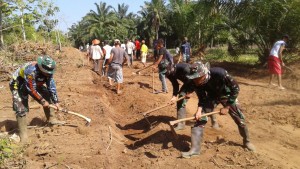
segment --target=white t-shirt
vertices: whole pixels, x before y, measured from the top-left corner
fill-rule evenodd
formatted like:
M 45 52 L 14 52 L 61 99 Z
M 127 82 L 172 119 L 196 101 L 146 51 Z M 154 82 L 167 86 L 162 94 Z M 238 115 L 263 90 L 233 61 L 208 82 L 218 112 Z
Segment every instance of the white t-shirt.
M 126 49 L 126 45 L 125 44 L 121 44 L 120 47 L 124 49 L 125 51 Z
M 135 49 L 135 47 L 134 43 L 130 42 L 129 41 L 126 45 L 126 50 L 127 54 L 132 54 L 134 49 Z
M 286 46 L 286 45 L 285 41 L 281 40 L 276 42 L 275 43 L 272 48 L 270 52 L 271 57 L 272 56 L 276 56 L 275 57 L 279 58 L 278 53 L 279 55 L 279 50 L 281 46 Z
M 111 51 L 113 47 L 109 46 L 110 45 L 106 45 L 102 48 L 104 48 L 106 52 L 105 59 L 109 59 L 110 57 Z
M 103 54 L 102 51 L 101 47 L 98 45 L 93 45 L 91 46 L 90 47 L 90 52 L 92 59 L 100 59 Z

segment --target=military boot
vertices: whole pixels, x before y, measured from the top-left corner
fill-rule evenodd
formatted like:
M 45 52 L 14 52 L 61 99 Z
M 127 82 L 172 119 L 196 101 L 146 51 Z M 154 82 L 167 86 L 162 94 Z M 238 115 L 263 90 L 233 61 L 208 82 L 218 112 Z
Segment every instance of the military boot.
M 218 130 L 219 129 L 219 125 L 217 121 L 216 115 L 214 114 L 210 116 L 211 118 L 212 128 L 213 128 Z
M 16 117 L 18 125 L 20 139 L 21 143 L 26 143 L 28 142 L 27 127 L 27 123 L 26 116 L 23 116 L 21 117 L 17 115 Z
M 50 110 L 50 108 L 43 108 L 44 110 L 45 115 L 47 119 L 48 124 L 55 125 L 61 125 L 65 124 L 65 121 L 61 121 L 57 120 L 57 118 L 55 116 L 55 112 Z
M 244 148 L 245 146 L 248 150 L 252 151 L 256 151 L 255 146 L 250 142 L 249 133 L 246 125 L 243 127 L 238 126 L 240 127 L 238 127 L 240 135 L 243 137 L 243 142 Z
M 186 117 L 186 109 L 184 108 L 180 108 L 177 112 L 177 119 L 182 119 Z M 173 128 L 176 130 L 183 130 L 185 127 L 185 122 L 179 122 L 177 126 L 178 127 Z
M 192 127 L 191 130 L 191 148 L 189 152 L 182 152 L 182 157 L 185 158 L 191 158 L 192 156 L 196 156 L 200 155 L 201 145 L 202 138 L 203 136 L 204 128 L 202 127 Z

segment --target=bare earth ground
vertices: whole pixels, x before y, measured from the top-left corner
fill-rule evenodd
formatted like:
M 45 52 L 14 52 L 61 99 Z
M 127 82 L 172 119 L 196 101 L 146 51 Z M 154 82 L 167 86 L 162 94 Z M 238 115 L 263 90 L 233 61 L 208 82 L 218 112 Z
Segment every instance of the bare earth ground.
M 63 168 L 86 169 L 115 168 L 236 168 L 272 168 L 293 169 L 300 168 L 300 84 L 299 80 L 300 72 L 298 64 L 289 65 L 295 72 L 287 71 L 283 77 L 283 84 L 288 90 L 281 91 L 267 85 L 268 75 L 266 70 L 229 63 L 212 64 L 212 66 L 221 66 L 227 69 L 239 83 L 241 88 L 239 99 L 248 123 L 251 138 L 257 149 L 255 153 L 248 151 L 242 147 L 242 140 L 238 133 L 237 127 L 229 116 L 218 116 L 218 120 L 221 126 L 221 130 L 214 130 L 207 123 L 202 146 L 201 156 L 190 159 L 180 159 L 180 151 L 188 151 L 190 144 L 190 127 L 178 133 L 179 139 L 175 139 L 168 124 L 169 120 L 175 120 L 176 114 L 175 106 L 171 106 L 152 113 L 148 119 L 154 125 L 151 130 L 141 113 L 167 103 L 171 97 L 171 91 L 167 94 L 152 94 L 152 75 L 151 70 L 144 71 L 141 76 L 131 74 L 142 66 L 136 61 L 132 70 L 124 66 L 124 86 L 122 95 L 115 94 L 114 88 L 110 87 L 106 79 L 102 78 L 91 70 L 91 66 L 86 65 L 83 53 L 73 48 L 64 48 L 60 57 L 56 56 L 58 67 L 55 77 L 57 83 L 58 93 L 63 107 L 90 117 L 92 121 L 90 126 L 86 127 L 84 120 L 72 115 L 61 113 L 56 113 L 59 118 L 68 122 L 66 126 L 45 126 L 45 118 L 42 109 L 31 109 L 28 115 L 28 125 L 32 126 L 29 131 L 31 142 L 23 154 L 6 168 Z M 1 132 L 8 131 L 12 134 L 17 131 L 15 117 L 11 107 L 11 96 L 8 86 L 8 81 L 0 82 L 0 122 Z M 197 106 L 197 99 L 194 95 L 188 103 L 188 116 L 192 116 Z M 157 74 L 155 74 L 155 88 L 160 90 L 161 86 Z M 37 105 L 36 101 L 31 101 L 29 105 Z M 173 89 L 168 81 L 169 91 Z

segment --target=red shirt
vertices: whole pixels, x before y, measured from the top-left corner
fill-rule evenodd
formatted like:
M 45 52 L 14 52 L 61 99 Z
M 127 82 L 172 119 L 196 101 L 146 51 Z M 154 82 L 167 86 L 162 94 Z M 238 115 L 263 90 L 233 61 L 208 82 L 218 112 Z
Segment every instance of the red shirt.
M 141 46 L 140 47 L 140 43 L 137 39 L 135 42 L 135 46 L 137 50 L 140 50 Z

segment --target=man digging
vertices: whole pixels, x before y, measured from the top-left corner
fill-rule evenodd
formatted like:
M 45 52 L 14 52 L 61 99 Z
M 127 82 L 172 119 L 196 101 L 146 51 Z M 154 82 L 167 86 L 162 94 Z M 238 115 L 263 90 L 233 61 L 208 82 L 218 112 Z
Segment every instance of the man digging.
M 56 62 L 48 55 L 38 57 L 37 61 L 31 62 L 26 63 L 20 67 L 13 73 L 12 78 L 9 84 L 12 93 L 13 99 L 13 109 L 16 113 L 16 117 L 18 125 L 19 131 L 19 135 L 22 143 L 28 142 L 27 127 L 26 115 L 29 111 L 28 102 L 28 94 L 32 97 L 43 106 L 44 112 L 48 123 L 52 125 L 61 124 L 65 123 L 62 121 L 58 121 L 55 116 L 55 112 L 50 110 L 49 103 L 53 102 L 58 110 L 60 107 L 58 101 L 58 99 L 55 82 L 53 78 L 54 71 L 56 66 Z M 47 88 L 43 85 L 46 83 Z
M 207 122 L 207 117 L 201 117 L 201 115 L 207 113 L 212 112 L 217 105 L 221 103 L 224 107 L 220 110 L 220 114 L 223 115 L 229 114 L 237 125 L 239 132 L 243 139 L 243 145 L 251 151 L 255 151 L 255 147 L 250 141 L 248 129 L 245 120 L 244 116 L 237 101 L 237 99 L 239 92 L 239 87 L 236 81 L 222 68 L 217 67 L 213 68 L 209 68 L 209 64 L 202 64 L 201 62 L 197 62 L 192 65 L 192 69 L 190 75 L 187 76 L 187 78 L 192 80 L 193 84 L 185 86 L 189 92 L 196 91 L 199 100 L 198 103 L 198 108 L 195 117 L 196 121 L 194 125 L 191 129 L 191 148 L 189 152 L 182 152 L 182 158 L 191 158 L 192 156 L 196 156 L 200 154 L 201 147 L 201 143 L 203 135 L 205 125 Z
M 191 80 L 186 77 L 191 73 L 192 68 L 191 64 L 185 63 L 180 63 L 172 66 L 172 65 L 167 67 L 167 71 L 166 75 L 167 77 L 171 82 L 173 89 L 173 95 L 170 101 L 174 103 L 177 99 L 177 95 L 179 95 L 179 99 L 180 97 L 189 95 L 186 91 L 182 90 L 179 90 L 179 84 L 178 80 L 179 80 L 184 83 L 183 84 L 182 88 L 184 88 L 189 84 Z M 177 102 L 177 119 L 181 119 L 186 117 L 186 105 L 188 101 L 187 97 L 184 99 Z M 212 127 L 215 129 L 219 129 L 219 126 L 216 117 L 216 115 L 211 115 L 210 118 L 211 116 Z M 175 129 L 176 130 L 183 130 L 185 127 L 185 122 L 180 122 Z

